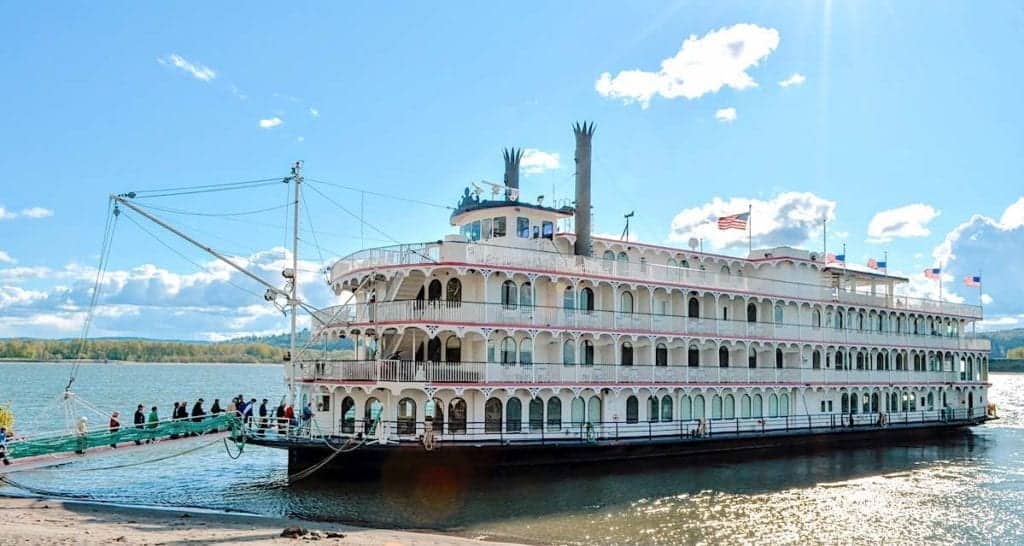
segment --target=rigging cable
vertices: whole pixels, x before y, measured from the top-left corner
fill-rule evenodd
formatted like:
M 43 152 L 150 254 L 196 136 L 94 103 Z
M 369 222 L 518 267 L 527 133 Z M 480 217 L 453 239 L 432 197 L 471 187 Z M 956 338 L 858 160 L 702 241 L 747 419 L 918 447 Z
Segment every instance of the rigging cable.
M 312 178 L 306 178 L 305 181 L 315 182 L 321 184 L 351 191 L 358 192 L 385 198 L 443 209 L 448 210 L 453 210 L 456 208 L 447 205 L 443 205 L 413 198 L 402 197 L 363 189 L 345 185 Z

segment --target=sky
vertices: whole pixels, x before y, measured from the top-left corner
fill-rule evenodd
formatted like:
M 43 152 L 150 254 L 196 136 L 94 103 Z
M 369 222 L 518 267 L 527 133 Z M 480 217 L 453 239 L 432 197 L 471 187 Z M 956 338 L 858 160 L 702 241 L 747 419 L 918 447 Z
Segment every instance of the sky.
M 272 182 L 250 190 L 155 197 L 165 188 L 283 178 L 295 160 L 303 160 L 308 183 L 300 246 L 303 296 L 316 306 L 336 303 L 317 271 L 325 264 L 360 248 L 439 239 L 450 231 L 448 210 L 472 181 L 502 181 L 502 147 L 524 147 L 522 199 L 570 200 L 573 186 L 573 121 L 595 121 L 593 175 L 595 232 L 618 235 L 626 213 L 636 211 L 630 229 L 641 241 L 685 247 L 691 237 L 704 238 L 704 249 L 742 256 L 747 243 L 742 232 L 718 232 L 711 219 L 752 209 L 754 246 L 787 245 L 820 250 L 825 219 L 830 253 L 845 251 L 851 265 L 888 256 L 889 272 L 909 277 L 910 293 L 938 298 L 938 283 L 924 278 L 923 268 L 943 267 L 943 299 L 985 305 L 985 329 L 1024 326 L 1024 101 L 1024 77 L 1017 68 L 1024 53 L 1024 6 L 1018 2 L 808 1 L 612 2 L 421 3 L 299 3 L 285 7 L 263 3 L 3 3 L 6 34 L 0 57 L 2 120 L 0 137 L 0 336 L 76 337 L 86 319 L 109 212 L 108 194 L 136 191 L 149 210 L 281 285 L 280 269 L 289 261 L 285 185 Z M 117 217 L 92 335 L 209 340 L 285 330 L 286 318 L 262 299 L 263 289 L 130 211 Z M 983 291 L 963 286 L 964 275 L 982 275 Z

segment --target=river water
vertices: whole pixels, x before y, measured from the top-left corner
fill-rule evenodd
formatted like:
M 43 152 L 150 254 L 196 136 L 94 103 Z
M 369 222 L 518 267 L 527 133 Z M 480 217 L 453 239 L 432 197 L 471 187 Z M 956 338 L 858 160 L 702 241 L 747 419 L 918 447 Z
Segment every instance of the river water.
M 437 530 L 463 535 L 560 544 L 661 544 L 739 542 L 997 543 L 1024 544 L 1024 374 L 992 374 L 990 400 L 998 405 L 1001 420 L 944 440 L 877 447 L 853 447 L 807 454 L 732 457 L 712 455 L 680 462 L 652 461 L 620 467 L 566 468 L 468 483 L 453 479 L 346 484 L 314 478 L 287 486 L 285 453 L 249 445 L 238 460 L 230 460 L 221 444 L 149 465 L 107 470 L 103 467 L 146 461 L 174 451 L 174 447 L 144 448 L 86 458 L 58 468 L 20 473 L 16 480 L 33 487 L 111 502 L 220 509 L 379 526 Z M 75 385 L 78 396 L 101 407 L 119 409 L 127 422 L 137 403 L 158 404 L 165 416 L 173 400 L 228 399 L 239 393 L 278 401 L 284 390 L 280 366 L 248 365 L 84 364 Z M 60 427 L 63 414 L 53 401 L 65 384 L 69 367 L 60 364 L 0 363 L 0 401 L 12 403 L 22 432 Z

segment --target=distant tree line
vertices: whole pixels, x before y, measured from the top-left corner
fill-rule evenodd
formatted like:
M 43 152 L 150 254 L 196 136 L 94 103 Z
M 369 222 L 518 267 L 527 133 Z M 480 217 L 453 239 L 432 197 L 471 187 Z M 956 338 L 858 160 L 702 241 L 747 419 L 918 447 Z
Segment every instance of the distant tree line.
M 252 363 L 281 363 L 286 352 L 285 349 L 264 343 L 194 343 L 142 340 L 89 340 L 81 351 L 82 343 L 78 340 L 2 339 L 0 343 L 0 359 L 15 360 L 44 361 L 74 359 L 129 361 L 144 362 L 229 362 Z
M 1024 346 L 1020 347 L 1016 347 L 1008 350 L 1007 353 L 1007 359 L 1024 359 Z

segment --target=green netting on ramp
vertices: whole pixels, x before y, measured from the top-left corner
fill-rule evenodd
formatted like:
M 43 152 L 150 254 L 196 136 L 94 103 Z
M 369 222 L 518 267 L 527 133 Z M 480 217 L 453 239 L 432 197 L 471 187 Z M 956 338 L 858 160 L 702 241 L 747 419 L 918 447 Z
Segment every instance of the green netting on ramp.
M 167 421 L 147 424 L 142 428 L 124 427 L 115 432 L 104 430 L 95 431 L 84 434 L 70 434 L 46 437 L 19 439 L 8 444 L 8 457 L 13 459 L 69 452 L 86 451 L 91 448 L 129 442 L 152 440 L 203 434 L 220 431 L 230 431 L 235 438 L 242 435 L 241 421 L 233 415 L 225 415 L 206 418 L 197 422 L 190 420 Z

